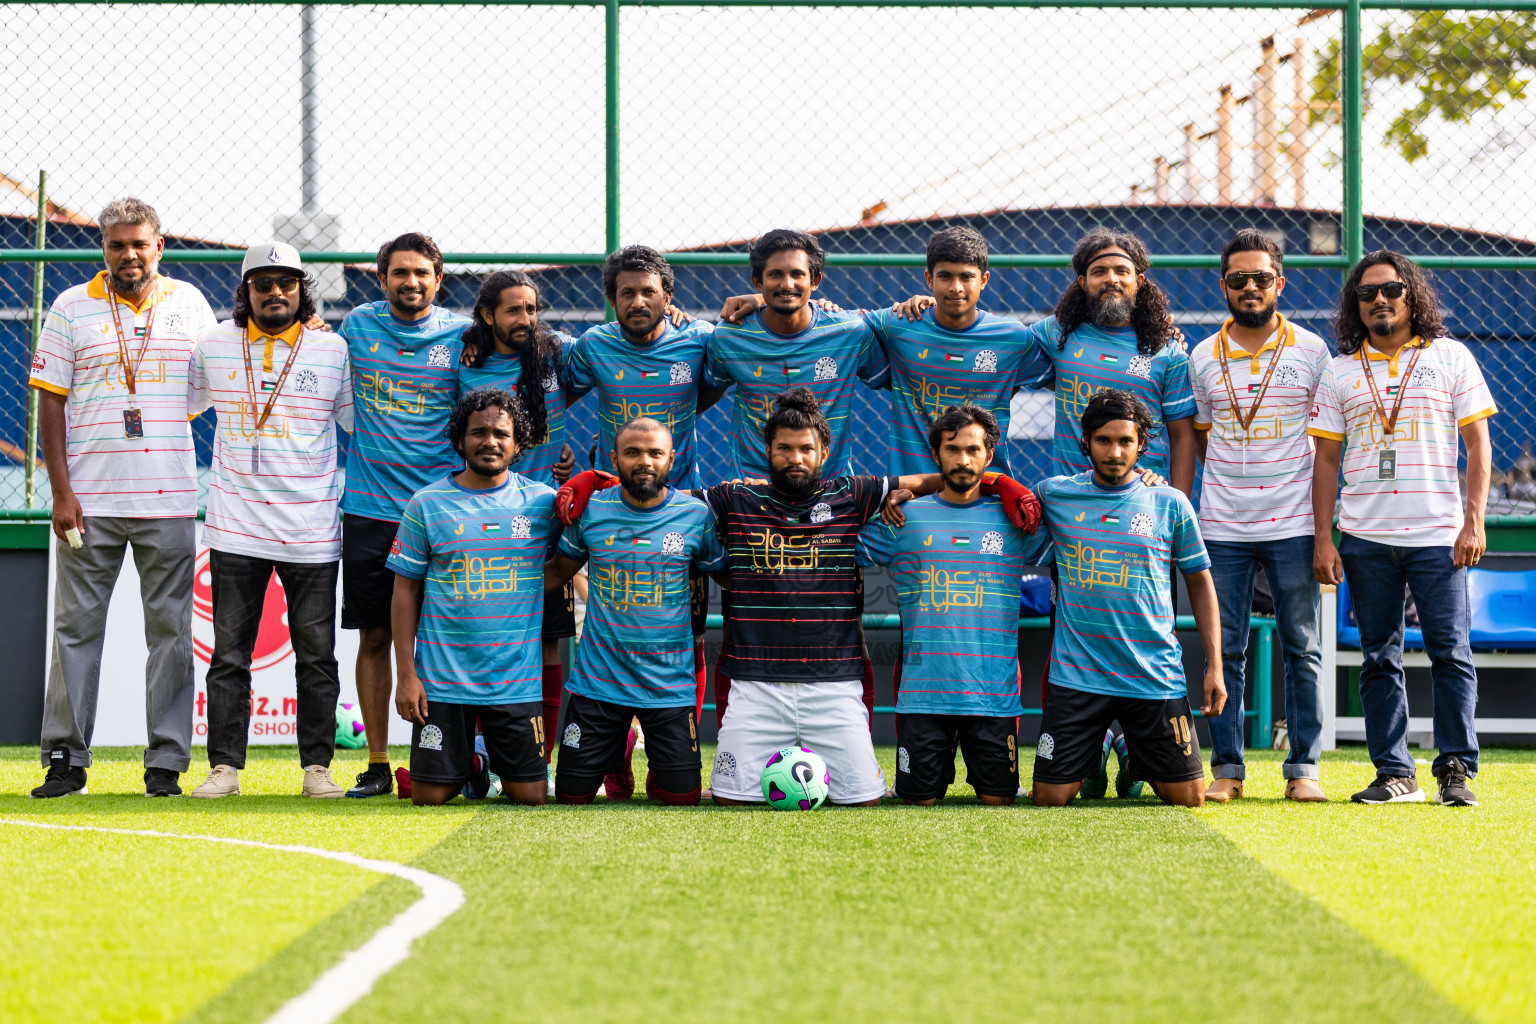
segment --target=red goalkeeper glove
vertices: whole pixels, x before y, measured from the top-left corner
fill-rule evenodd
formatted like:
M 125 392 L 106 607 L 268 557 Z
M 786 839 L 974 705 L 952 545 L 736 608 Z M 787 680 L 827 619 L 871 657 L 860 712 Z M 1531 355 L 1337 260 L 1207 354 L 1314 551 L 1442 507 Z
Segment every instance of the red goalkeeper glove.
M 983 495 L 990 496 L 995 495 L 1001 499 L 1002 507 L 1010 522 L 1027 534 L 1032 535 L 1039 527 L 1042 517 L 1042 505 L 1033 492 L 1008 476 L 994 471 L 983 473 L 980 490 Z
M 570 526 L 580 517 L 594 492 L 612 487 L 619 483 L 618 476 L 599 470 L 588 470 L 573 476 L 557 491 L 556 502 L 557 516 L 564 525 Z

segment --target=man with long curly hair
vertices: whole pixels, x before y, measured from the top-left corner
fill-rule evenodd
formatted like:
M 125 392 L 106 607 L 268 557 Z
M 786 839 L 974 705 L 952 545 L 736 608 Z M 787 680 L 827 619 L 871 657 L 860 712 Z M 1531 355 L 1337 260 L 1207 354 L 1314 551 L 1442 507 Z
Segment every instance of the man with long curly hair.
M 508 470 L 520 450 L 532 445 L 532 425 L 515 397 L 502 389 L 481 388 L 460 399 L 449 418 L 445 435 L 466 467 L 422 488 L 407 503 L 387 564 L 396 576 L 390 614 L 398 680 L 395 705 L 401 717 L 413 723 L 410 775 L 413 802 L 417 805 L 443 804 L 486 769 L 500 777 L 506 793 L 518 804 L 543 804 L 547 794 L 539 634 L 544 585 L 543 564 L 555 538 L 554 490 Z M 487 760 L 476 762 L 476 722 L 484 737 Z
M 1492 453 L 1487 421 L 1497 410 L 1486 381 L 1466 345 L 1446 336 L 1436 293 L 1418 266 L 1396 252 L 1380 250 L 1365 255 L 1346 281 L 1335 322 L 1338 350 L 1318 385 L 1309 431 L 1317 445 L 1313 483 L 1314 573 L 1321 584 L 1348 583 L 1364 656 L 1360 685 L 1368 748 L 1378 776 L 1351 799 L 1359 803 L 1423 802 L 1407 740 L 1409 711 L 1402 660 L 1406 587 L 1414 597 L 1432 673 L 1438 803 L 1460 807 L 1478 803 L 1467 781 L 1477 773 L 1479 749 L 1475 728 L 1477 677 L 1469 646 L 1468 568 L 1477 564 L 1486 547 L 1484 518 Z M 1466 448 L 1466 494 L 1463 505 L 1458 483 L 1458 433 Z M 1344 473 L 1337 548 L 1332 540 L 1340 467 Z

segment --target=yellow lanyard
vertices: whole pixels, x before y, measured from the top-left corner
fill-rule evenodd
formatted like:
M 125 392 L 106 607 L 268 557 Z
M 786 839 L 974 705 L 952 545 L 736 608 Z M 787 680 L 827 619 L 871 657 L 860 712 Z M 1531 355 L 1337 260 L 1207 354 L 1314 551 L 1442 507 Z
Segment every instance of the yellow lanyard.
M 1244 413 L 1234 385 L 1227 357 L 1230 344 L 1227 332 L 1233 321 L 1230 317 L 1220 329 L 1216 349 L 1224 384 L 1233 408 L 1234 418 L 1240 425 L 1245 437 L 1263 401 L 1286 347 L 1294 341 L 1294 328 L 1281 314 L 1280 323 L 1275 336 L 1275 350 L 1272 354 L 1267 371 L 1264 376 L 1258 394 L 1251 407 Z
M 1362 341 L 1359 351 L 1359 357 L 1374 406 L 1384 428 L 1384 441 L 1391 441 L 1395 433 L 1395 427 L 1407 392 L 1407 388 L 1417 362 L 1426 346 L 1418 343 L 1422 340 L 1416 336 L 1408 343 L 1415 351 L 1397 389 L 1395 401 L 1389 418 L 1379 393 L 1370 364 L 1367 348 L 1367 342 Z
M 124 332 L 118 307 L 118 299 L 110 283 L 110 274 L 104 278 L 107 300 L 116 332 L 119 348 L 119 358 L 130 397 L 136 395 L 136 378 L 149 346 L 158 300 L 158 284 L 153 285 L 155 291 L 151 298 L 145 326 L 143 339 L 136 357 L 131 363 L 129 359 L 127 339 Z

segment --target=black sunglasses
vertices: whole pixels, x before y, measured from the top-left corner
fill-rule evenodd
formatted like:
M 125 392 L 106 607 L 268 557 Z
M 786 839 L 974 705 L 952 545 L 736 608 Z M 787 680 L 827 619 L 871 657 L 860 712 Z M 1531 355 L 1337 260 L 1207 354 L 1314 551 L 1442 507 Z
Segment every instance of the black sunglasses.
M 1392 281 L 1377 285 L 1360 285 L 1355 288 L 1355 293 L 1358 300 L 1362 302 L 1374 301 L 1379 292 L 1389 299 L 1395 300 L 1403 296 L 1406 289 L 1405 283 L 1400 281 Z
M 1228 289 L 1234 291 L 1240 291 L 1244 290 L 1248 281 L 1252 281 L 1256 287 L 1262 290 L 1268 289 L 1275 283 L 1277 276 L 1270 272 L 1233 272 L 1226 275 L 1223 280 Z
M 254 276 L 248 280 L 251 290 L 256 293 L 265 293 L 278 289 L 285 293 L 290 293 L 297 289 L 301 280 L 296 276 Z

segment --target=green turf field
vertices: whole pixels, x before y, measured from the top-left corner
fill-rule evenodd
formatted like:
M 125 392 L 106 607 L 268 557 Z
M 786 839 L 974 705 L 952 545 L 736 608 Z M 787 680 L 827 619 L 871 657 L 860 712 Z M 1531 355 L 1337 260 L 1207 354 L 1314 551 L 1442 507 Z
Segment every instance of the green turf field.
M 35 748 L 0 748 L 0 819 L 235 837 L 334 849 L 412 865 L 459 883 L 468 900 L 340 1019 L 351 1022 L 654 1021 L 986 1020 L 1091 1021 L 1533 1021 L 1536 1010 L 1536 752 L 1486 750 L 1476 809 L 1289 805 L 1280 800 L 1279 754 L 1254 752 L 1247 799 L 1194 812 L 1113 799 L 1056 810 L 979 808 L 958 785 L 946 806 L 786 813 L 632 805 L 528 809 L 474 803 L 420 811 L 400 801 L 301 801 L 293 748 L 254 748 L 240 799 L 145 801 L 136 751 L 99 751 L 89 796 L 45 803 L 24 796 L 41 778 Z M 9 896 L 0 906 L 0 1021 L 261 1022 L 418 898 L 413 884 L 309 856 L 181 840 L 0 826 L 0 856 Z M 1372 776 L 1358 747 L 1325 761 L 1321 782 L 1336 802 Z M 362 767 L 351 752 L 336 764 L 338 779 Z

